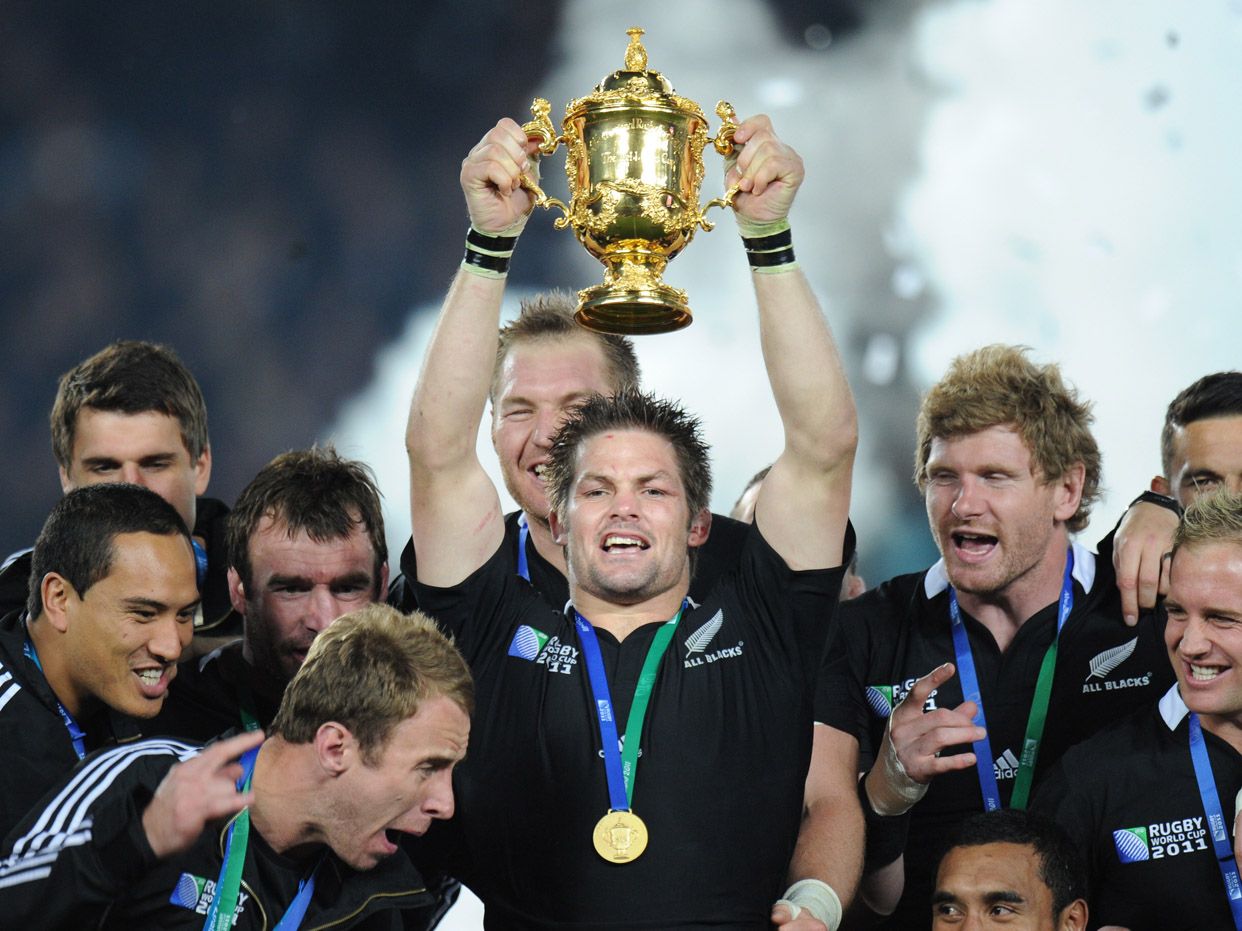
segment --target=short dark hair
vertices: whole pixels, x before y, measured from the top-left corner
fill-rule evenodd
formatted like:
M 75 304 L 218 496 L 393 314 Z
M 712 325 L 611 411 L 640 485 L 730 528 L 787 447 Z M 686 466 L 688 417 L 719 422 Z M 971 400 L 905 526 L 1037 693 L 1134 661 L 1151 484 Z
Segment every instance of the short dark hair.
M 954 358 L 948 372 L 924 397 L 917 420 L 917 441 L 914 479 L 921 493 L 929 481 L 926 472 L 932 440 L 957 438 L 996 426 L 1012 426 L 1030 451 L 1032 463 L 1045 482 L 1057 481 L 1078 461 L 1084 465 L 1084 480 L 1079 507 L 1066 523 L 1071 532 L 1086 528 L 1092 506 L 1099 497 L 1102 474 L 1101 454 L 1089 427 L 1093 420 L 1090 404 L 1080 399 L 1075 388 L 1066 385 L 1056 364 L 1035 365 L 1027 356 L 1027 347 L 993 344 Z
M 1167 478 L 1173 478 L 1170 474 L 1174 453 L 1174 439 L 1176 432 L 1191 423 L 1210 418 L 1242 415 L 1242 371 L 1228 371 L 1210 374 L 1199 379 L 1179 393 L 1170 403 L 1167 409 L 1161 436 L 1161 454 L 1163 475 Z
M 988 812 L 976 813 L 962 822 L 951 832 L 945 856 L 954 848 L 979 846 L 997 843 L 1008 843 L 1032 847 L 1039 860 L 1041 879 L 1051 892 L 1054 918 L 1073 902 L 1087 897 L 1085 873 L 1081 859 L 1071 839 L 1062 827 L 1045 816 L 1022 809 L 1003 809 Z
M 417 713 L 425 702 L 446 696 L 469 717 L 474 707 L 473 679 L 463 657 L 429 617 L 417 611 L 407 615 L 385 604 L 371 604 L 340 618 L 316 637 L 301 667 L 285 690 L 278 712 L 267 732 L 294 744 L 310 743 L 321 725 L 333 720 L 347 727 L 358 741 L 364 763 L 377 766 L 394 727 Z
M 615 392 L 627 389 L 637 389 L 640 382 L 640 368 L 632 343 L 627 337 L 588 330 L 575 320 L 577 300 L 565 291 L 554 290 L 540 293 L 521 302 L 518 316 L 500 330 L 489 395 L 490 400 L 495 401 L 501 370 L 508 353 L 515 345 L 559 338 L 583 337 L 597 341 L 608 365 L 611 387 Z
M 67 580 L 81 599 L 95 583 L 109 575 L 114 557 L 114 539 L 118 534 L 147 533 L 163 536 L 181 535 L 190 547 L 190 533 L 175 508 L 157 494 L 144 487 L 123 482 L 83 486 L 64 495 L 52 510 L 41 531 L 33 549 L 27 608 L 29 618 L 33 620 L 42 615 L 41 583 L 48 573 L 55 572 Z
M 121 340 L 111 344 L 63 374 L 60 380 L 50 419 L 53 450 L 59 465 L 67 471 L 71 467 L 78 414 L 84 408 L 127 414 L 155 412 L 174 417 L 179 423 L 182 441 L 192 460 L 197 460 L 209 446 L 206 405 L 199 385 L 172 349 L 166 346 L 138 340 Z
M 332 445 L 280 454 L 267 464 L 243 490 L 227 520 L 226 543 L 229 566 L 235 569 L 247 590 L 252 585 L 249 543 L 264 517 L 283 522 L 290 536 L 304 530 L 316 543 L 347 537 L 356 525 L 362 525 L 375 554 L 374 570 L 376 586 L 381 584 L 381 568 L 388 558 L 380 497 L 372 470 L 362 462 L 342 458 Z
M 626 389 L 612 397 L 592 396 L 567 417 L 554 438 L 544 476 L 549 504 L 558 515 L 564 515 L 576 474 L 579 451 L 585 441 L 601 433 L 612 430 L 642 430 L 661 436 L 670 442 L 676 454 L 691 519 L 708 507 L 711 493 L 711 476 L 708 445 L 701 438 L 700 422 L 676 404 L 633 389 Z

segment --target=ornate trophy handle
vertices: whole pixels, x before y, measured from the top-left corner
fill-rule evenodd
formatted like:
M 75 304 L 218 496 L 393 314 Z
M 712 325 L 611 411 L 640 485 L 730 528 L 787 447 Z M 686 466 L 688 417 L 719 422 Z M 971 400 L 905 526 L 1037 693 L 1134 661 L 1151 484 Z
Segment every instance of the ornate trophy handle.
M 717 152 L 727 159 L 733 158 L 738 147 L 733 140 L 733 135 L 738 125 L 736 112 L 729 102 L 722 100 L 717 104 L 715 113 L 722 119 L 722 124 L 716 136 L 710 140 Z M 702 207 L 697 221 L 704 231 L 711 231 L 716 224 L 706 219 L 706 211 L 713 207 L 727 208 L 732 207 L 734 199 L 739 192 L 737 185 L 733 185 L 726 192 L 723 197 L 711 199 Z
M 534 119 L 521 127 L 523 131 L 531 141 L 537 142 L 539 152 L 544 155 L 552 155 L 563 140 L 558 134 L 550 118 L 550 103 L 545 99 L 536 97 L 530 108 Z M 524 172 L 520 180 L 520 185 L 530 193 L 533 199 L 532 208 L 537 207 L 548 209 L 555 207 L 561 209 L 565 215 L 556 222 L 560 229 L 568 223 L 569 207 L 558 199 L 550 197 L 542 190 L 536 181 Z

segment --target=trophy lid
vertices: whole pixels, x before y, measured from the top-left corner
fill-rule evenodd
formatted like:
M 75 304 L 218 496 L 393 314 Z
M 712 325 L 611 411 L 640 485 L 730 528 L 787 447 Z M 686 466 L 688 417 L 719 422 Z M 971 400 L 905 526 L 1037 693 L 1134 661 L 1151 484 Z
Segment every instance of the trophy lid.
M 645 30 L 635 27 L 627 30 L 630 40 L 625 52 L 624 68 L 605 77 L 596 88 L 596 92 L 625 91 L 635 95 L 646 95 L 662 97 L 670 97 L 675 94 L 672 85 L 661 73 L 648 69 L 648 55 L 640 40 Z

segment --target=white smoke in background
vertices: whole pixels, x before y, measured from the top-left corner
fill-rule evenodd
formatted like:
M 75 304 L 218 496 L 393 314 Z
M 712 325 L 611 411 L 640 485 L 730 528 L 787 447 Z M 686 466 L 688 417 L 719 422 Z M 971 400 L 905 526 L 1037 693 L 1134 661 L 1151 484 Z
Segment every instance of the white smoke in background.
M 938 378 L 952 356 L 990 341 L 1028 343 L 1040 359 L 1056 360 L 1095 403 L 1110 495 L 1087 537 L 1093 542 L 1158 469 L 1157 439 L 1165 405 L 1178 390 L 1203 373 L 1242 365 L 1237 339 L 1242 283 L 1242 174 L 1237 167 L 1242 149 L 1242 2 L 1213 0 L 1174 5 L 1156 0 L 1014 0 L 865 4 L 866 30 L 832 47 L 823 30 L 807 29 L 807 44 L 793 48 L 779 36 L 769 10 L 756 0 L 608 5 L 576 0 L 567 5 L 554 69 L 529 95 L 550 98 L 555 114 L 621 64 L 628 26 L 643 25 L 651 64 L 710 114 L 717 98 L 730 98 L 742 115 L 764 110 L 807 161 L 807 180 L 793 215 L 797 252 L 827 310 L 860 393 L 863 443 L 856 473 L 854 514 L 864 546 L 890 523 L 907 465 L 882 461 L 887 431 L 910 449 L 914 413 L 883 392 L 899 378 L 902 357 L 913 360 L 910 376 L 919 391 Z M 714 446 L 716 511 L 728 510 L 747 476 L 777 455 L 781 435 L 759 358 L 749 277 L 731 219 L 722 216 L 717 231 L 699 237 L 671 266 L 666 280 L 689 291 L 697 322 L 686 332 L 638 340 L 647 385 L 699 412 Z M 435 310 L 421 307 L 400 339 L 381 353 L 376 383 L 346 407 L 332 432 L 343 451 L 373 463 L 386 496 L 393 559 L 409 533 L 403 421 Z M 565 232 L 560 249 L 566 287 L 598 282 L 602 271 Z M 478 902 L 462 902 L 444 927 L 479 927 Z M 563 194 L 562 151 L 543 170 L 551 192 Z M 719 162 L 709 157 L 704 201 L 721 186 Z M 494 461 L 483 430 L 479 450 L 489 468 Z M 499 115 L 479 114 L 480 136 Z M 513 278 L 520 282 L 523 255 L 519 245 Z
M 1109 493 L 1088 536 L 1094 542 L 1159 469 L 1158 438 L 1165 406 L 1178 391 L 1204 373 L 1242 366 L 1238 339 L 1242 277 L 1242 173 L 1242 110 L 1236 100 L 1242 81 L 1242 3 L 1169 4 L 1156 0 L 1103 2 L 996 0 L 931 7 L 920 20 L 914 44 L 929 81 L 945 89 L 927 116 L 920 167 L 897 211 L 901 240 L 941 308 L 914 341 L 920 382 L 934 382 L 954 354 L 997 340 L 1030 344 L 1041 359 L 1056 360 L 1095 407 Z
M 702 0 L 677 4 L 630 3 L 622 10 L 582 0 L 568 4 L 557 46 L 557 67 L 529 95 L 549 98 L 558 119 L 568 101 L 585 94 L 607 74 L 622 66 L 628 26 L 644 25 L 651 67 L 664 72 L 679 94 L 699 101 L 716 129 L 715 100 L 729 98 L 740 114 L 769 112 L 779 132 L 798 148 L 807 162 L 807 179 L 795 209 L 795 237 L 800 257 L 841 339 L 849 332 L 849 313 L 863 313 L 866 283 L 887 280 L 891 259 L 885 254 L 880 230 L 897 188 L 909 171 L 899 166 L 917 136 L 892 116 L 911 111 L 912 92 L 900 66 L 905 53 L 885 21 L 837 52 L 791 47 L 779 35 L 769 9 L 755 0 Z M 665 280 L 688 291 L 696 322 L 684 332 L 636 340 L 647 388 L 681 400 L 701 417 L 713 449 L 716 511 L 728 511 L 748 477 L 778 455 L 782 437 L 759 354 L 750 276 L 731 216 L 713 210 L 717 229 L 699 236 L 671 265 Z M 402 338 L 382 351 L 375 383 L 344 410 L 332 432 L 343 452 L 366 459 L 375 467 L 385 493 L 391 545 L 408 538 L 408 492 L 402 440 L 406 409 L 433 320 L 434 308 L 419 308 Z M 600 282 L 603 270 L 565 231 L 558 256 L 565 286 L 579 288 Z M 563 149 L 545 161 L 542 174 L 549 193 L 565 197 Z M 702 201 L 720 193 L 723 175 L 719 158 L 709 149 Z M 861 494 L 877 503 L 872 513 L 882 516 L 887 493 L 860 477 Z M 501 486 L 487 438 L 481 436 L 481 458 Z M 523 253 L 519 244 L 511 280 L 520 281 Z M 479 114 L 480 136 L 500 114 Z M 529 222 L 551 224 L 551 213 L 535 215 Z M 510 315 L 518 304 L 512 292 L 505 311 Z
M 1157 435 L 1166 401 L 1199 374 L 1240 364 L 1233 330 L 1242 276 L 1242 226 L 1235 217 L 1240 195 L 1242 5 L 1237 0 L 1174 5 L 1155 1 L 1004 0 L 866 5 L 867 28 L 825 52 L 823 40 L 792 48 L 779 35 L 767 7 L 753 0 L 627 5 L 624 11 L 580 0 L 567 5 L 555 68 L 530 94 L 552 99 L 555 114 L 621 63 L 627 26 L 642 23 L 651 64 L 710 113 L 717 97 L 730 98 L 742 114 L 765 110 L 807 161 L 808 176 L 794 213 L 797 250 L 844 347 L 855 385 L 884 386 L 898 376 L 902 356 L 912 360 L 914 388 L 921 390 L 937 378 L 953 355 L 990 341 L 1027 343 L 1040 359 L 1060 359 L 1069 378 L 1095 401 L 1111 497 L 1100 506 L 1092 541 L 1158 468 Z M 716 510 L 727 510 L 745 479 L 779 451 L 779 429 L 758 356 L 751 291 L 732 221 L 723 215 L 718 230 L 700 236 L 671 266 L 666 279 L 689 290 L 697 322 L 683 333 L 638 340 L 646 383 L 659 392 L 681 398 L 702 416 L 715 451 Z M 377 383 L 347 408 L 333 431 L 343 447 L 375 464 L 386 493 L 393 541 L 409 533 L 402 438 L 405 409 L 434 311 L 424 307 L 399 342 L 385 350 Z M 881 392 L 863 393 L 854 512 L 864 543 L 887 524 L 906 465 L 879 461 L 886 430 L 904 442 L 913 414 Z M 600 268 L 565 232 L 560 249 L 565 284 L 578 288 L 600 280 Z M 563 188 L 561 151 L 544 168 L 550 189 Z M 720 164 L 709 151 L 704 200 L 720 185 Z M 519 246 L 513 278 L 520 282 L 522 254 Z M 480 135 L 494 116 L 480 113 Z

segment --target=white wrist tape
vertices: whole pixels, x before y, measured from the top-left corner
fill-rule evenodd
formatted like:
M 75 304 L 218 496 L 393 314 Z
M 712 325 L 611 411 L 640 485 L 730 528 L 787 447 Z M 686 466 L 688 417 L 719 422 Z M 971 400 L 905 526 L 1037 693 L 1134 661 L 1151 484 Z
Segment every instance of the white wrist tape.
M 776 905 L 786 905 L 795 920 L 803 908 L 827 927 L 829 931 L 837 931 L 842 918 L 843 911 L 839 896 L 828 884 L 815 879 L 803 879 L 790 886 Z
M 894 747 L 891 735 L 892 719 L 890 715 L 882 751 L 877 762 L 879 781 L 881 785 L 878 789 L 874 787 L 873 780 L 867 778 L 865 785 L 868 798 L 875 812 L 883 816 L 891 816 L 903 814 L 926 795 L 928 786 L 911 778 L 901 762 Z

